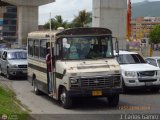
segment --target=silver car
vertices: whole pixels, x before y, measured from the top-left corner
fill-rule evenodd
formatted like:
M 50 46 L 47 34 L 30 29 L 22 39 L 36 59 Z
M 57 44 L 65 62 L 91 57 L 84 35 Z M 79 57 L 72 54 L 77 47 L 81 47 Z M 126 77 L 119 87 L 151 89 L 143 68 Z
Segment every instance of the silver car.
M 160 68 L 160 57 L 158 56 L 156 57 L 148 57 L 144 60 L 149 64 Z
M 27 76 L 27 51 L 22 49 L 4 49 L 1 51 L 0 60 L 0 74 L 2 74 L 7 75 L 5 76 L 9 79 L 11 79 L 11 77 L 16 76 Z

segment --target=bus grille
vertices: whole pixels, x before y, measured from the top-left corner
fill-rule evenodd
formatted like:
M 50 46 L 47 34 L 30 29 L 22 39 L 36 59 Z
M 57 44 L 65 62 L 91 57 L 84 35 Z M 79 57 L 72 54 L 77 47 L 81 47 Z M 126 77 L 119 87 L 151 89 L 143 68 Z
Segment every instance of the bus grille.
M 94 77 L 84 77 L 78 78 L 79 83 L 80 83 L 79 87 L 82 88 L 86 89 L 90 88 L 92 89 L 96 89 L 101 88 L 99 89 L 104 88 L 109 88 L 117 86 L 117 87 L 121 85 L 121 82 L 120 75 L 116 75 L 118 76 L 100 76 L 96 77 L 98 76 Z M 71 85 L 71 87 L 76 87 L 73 85 Z

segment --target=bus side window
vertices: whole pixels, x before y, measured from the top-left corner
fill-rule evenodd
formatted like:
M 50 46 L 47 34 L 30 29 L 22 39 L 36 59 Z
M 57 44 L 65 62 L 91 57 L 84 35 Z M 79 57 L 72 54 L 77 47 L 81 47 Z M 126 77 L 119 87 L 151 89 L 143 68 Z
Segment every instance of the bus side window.
M 39 58 L 39 40 L 35 40 L 34 45 L 34 57 Z
M 55 47 L 54 51 L 55 49 L 54 53 L 56 57 L 56 59 L 61 59 L 62 57 L 62 46 L 61 41 L 63 41 L 59 38 L 56 43 L 55 46 Z
M 47 53 L 46 48 L 46 44 L 47 40 L 45 39 L 41 40 L 40 41 L 40 57 L 45 59 Z
M 29 56 L 33 56 L 33 46 L 34 40 L 30 39 L 28 41 L 28 54 Z

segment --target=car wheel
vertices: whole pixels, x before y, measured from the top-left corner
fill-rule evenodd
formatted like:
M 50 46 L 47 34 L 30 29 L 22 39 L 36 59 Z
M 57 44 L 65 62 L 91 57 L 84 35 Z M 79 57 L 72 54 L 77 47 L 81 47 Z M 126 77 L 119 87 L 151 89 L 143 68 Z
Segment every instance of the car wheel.
M 1 65 L 0 67 L 0 75 L 4 74 L 2 72 L 2 70 Z
M 107 97 L 109 104 L 109 106 L 113 107 L 117 107 L 117 106 L 119 103 L 119 94 L 114 94 L 116 95 L 109 96 Z
M 151 91 L 154 93 L 158 93 L 159 92 L 159 88 L 151 88 Z
M 41 93 L 42 92 L 38 89 L 38 85 L 36 79 L 34 82 L 34 92 L 36 95 L 40 95 Z
M 124 80 L 122 78 L 122 83 L 123 93 L 127 93 L 129 91 L 126 85 L 125 84 Z
M 9 71 L 7 67 L 7 74 L 6 75 L 7 79 L 11 79 L 11 74 L 10 76 Z
M 63 108 L 68 109 L 72 107 L 72 98 L 68 96 L 68 95 L 67 91 L 64 87 L 62 91 L 60 94 L 60 100 L 63 107 Z

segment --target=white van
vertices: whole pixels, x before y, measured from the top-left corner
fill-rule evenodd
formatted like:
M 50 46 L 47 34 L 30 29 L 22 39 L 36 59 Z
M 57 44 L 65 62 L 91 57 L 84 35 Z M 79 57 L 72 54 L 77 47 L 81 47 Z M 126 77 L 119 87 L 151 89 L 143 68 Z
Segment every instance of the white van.
M 160 88 L 160 69 L 157 67 L 147 64 L 143 58 L 137 53 L 136 52 L 120 51 L 118 56 L 115 52 L 115 54 L 118 62 L 119 62 L 121 69 L 121 74 L 123 79 L 122 83 L 123 85 L 124 91 L 127 91 L 129 89 L 149 89 L 154 92 L 158 92 Z

